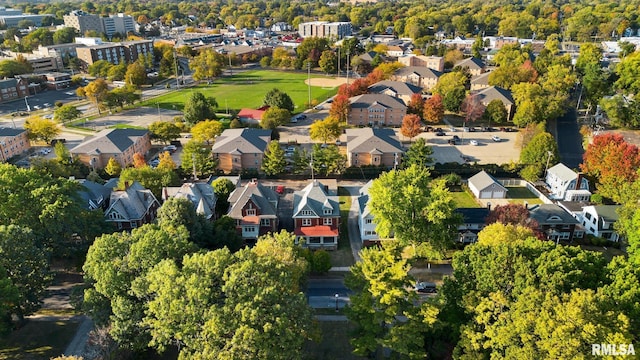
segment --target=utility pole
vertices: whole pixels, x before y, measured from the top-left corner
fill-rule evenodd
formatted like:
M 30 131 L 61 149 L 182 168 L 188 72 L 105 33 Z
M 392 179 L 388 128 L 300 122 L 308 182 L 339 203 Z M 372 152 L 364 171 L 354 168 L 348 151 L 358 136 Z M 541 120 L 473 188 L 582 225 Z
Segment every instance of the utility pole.
M 230 76 L 233 76 L 232 66 L 231 57 L 231 53 L 228 52 L 229 68 L 230 72 Z
M 308 79 L 307 81 L 308 87 L 308 106 L 310 109 L 311 105 L 311 97 L 310 78 L 310 74 L 311 62 L 307 60 Z
M 176 86 L 178 90 L 180 86 L 179 82 L 178 69 L 178 67 L 177 53 L 174 47 L 174 62 L 175 68 Z
M 346 73 L 347 71 L 346 77 L 346 82 L 348 87 L 349 83 L 349 71 L 350 55 L 350 51 L 348 48 L 346 52 L 347 56 L 347 65 L 346 63 L 347 68 Z
M 338 47 L 337 49 L 338 51 L 337 62 L 338 78 L 341 74 L 340 69 L 340 47 Z

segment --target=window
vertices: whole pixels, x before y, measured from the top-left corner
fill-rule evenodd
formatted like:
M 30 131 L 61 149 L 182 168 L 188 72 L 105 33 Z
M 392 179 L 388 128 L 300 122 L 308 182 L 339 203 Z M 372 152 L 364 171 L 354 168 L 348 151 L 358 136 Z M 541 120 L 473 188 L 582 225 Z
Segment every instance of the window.
M 331 221 L 334 219 L 330 218 L 324 218 L 323 221 L 323 225 L 332 225 L 333 222 Z
M 302 226 L 311 226 L 311 219 L 302 219 Z
M 589 220 L 591 220 L 592 216 L 591 213 L 587 213 L 589 212 L 585 213 L 584 217 Z
M 365 218 L 365 223 L 368 224 L 372 224 L 373 222 L 371 218 L 367 218 L 366 220 Z
M 582 238 L 584 234 L 584 232 L 582 231 L 575 231 L 574 233 L 574 237 L 577 238 Z
M 246 209 L 246 216 L 255 216 L 256 214 L 256 210 L 254 209 Z
M 333 209 L 324 209 L 324 215 L 331 215 L 333 213 Z
M 244 232 L 249 233 L 257 232 L 256 231 L 256 230 L 254 226 L 246 226 L 248 227 L 244 227 Z
M 137 226 L 137 225 L 136 221 L 131 221 L 130 223 L 130 227 L 132 228 L 136 228 Z
M 375 236 L 376 234 L 376 232 L 374 231 L 365 231 L 365 236 Z
M 315 214 L 312 211 L 308 210 L 302 210 L 301 213 L 301 215 L 306 216 L 311 216 Z
M 261 226 L 270 226 L 270 219 L 261 219 Z
M 321 238 L 319 237 L 310 237 L 309 239 L 309 243 L 314 244 L 320 244 L 321 240 Z

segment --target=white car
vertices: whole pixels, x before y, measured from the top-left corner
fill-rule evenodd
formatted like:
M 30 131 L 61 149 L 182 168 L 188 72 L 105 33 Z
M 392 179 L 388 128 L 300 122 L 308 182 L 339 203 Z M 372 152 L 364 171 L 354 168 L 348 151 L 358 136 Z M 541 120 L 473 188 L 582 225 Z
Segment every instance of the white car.
M 478 144 L 477 140 L 470 140 L 470 145 L 477 146 Z
M 165 146 L 162 150 L 164 153 L 164 151 L 168 151 L 172 153 L 176 151 L 177 151 L 177 147 L 174 145 L 167 145 L 169 146 Z
M 493 137 L 492 135 L 492 140 L 495 142 L 501 142 L 501 138 L 498 136 L 494 135 Z

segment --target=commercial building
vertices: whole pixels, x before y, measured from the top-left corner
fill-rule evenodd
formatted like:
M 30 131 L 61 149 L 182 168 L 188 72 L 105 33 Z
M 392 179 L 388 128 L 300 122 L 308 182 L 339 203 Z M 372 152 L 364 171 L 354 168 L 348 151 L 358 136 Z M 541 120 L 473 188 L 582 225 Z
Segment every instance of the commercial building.
M 111 15 L 108 17 L 102 18 L 104 33 L 110 38 L 113 34 L 118 33 L 122 35 L 125 35 L 130 32 L 135 32 L 135 23 L 132 16 L 130 16 L 120 13 L 115 15 Z
M 26 79 L 7 78 L 0 80 L 0 100 L 1 102 L 19 99 L 23 98 L 29 95 L 28 86 L 28 80 Z
M 81 10 L 74 10 L 69 14 L 63 16 L 65 26 L 70 27 L 76 28 L 82 36 L 88 31 L 95 31 L 99 33 L 104 33 L 104 28 L 102 20 L 99 15 L 91 14 L 87 13 Z
M 102 43 L 98 45 L 89 46 L 82 48 L 77 48 L 77 55 L 83 66 L 85 68 L 100 60 L 105 60 L 115 64 L 119 64 L 121 59 L 129 63 L 137 60 L 140 55 L 153 54 L 153 40 L 142 40 L 140 41 L 135 41 L 112 43 Z
M 346 36 L 351 36 L 352 32 L 351 22 L 334 22 L 317 21 L 313 22 L 300 23 L 299 27 L 299 33 L 302 38 L 313 37 L 317 37 L 328 38 L 336 40 L 342 39 Z

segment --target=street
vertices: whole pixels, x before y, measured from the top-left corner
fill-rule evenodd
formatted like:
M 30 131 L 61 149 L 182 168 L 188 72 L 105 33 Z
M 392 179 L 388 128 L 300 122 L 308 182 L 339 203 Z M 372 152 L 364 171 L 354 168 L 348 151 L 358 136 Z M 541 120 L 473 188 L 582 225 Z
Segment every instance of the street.
M 307 295 L 309 305 L 313 308 L 318 309 L 334 309 L 337 305 L 340 309 L 344 307 L 350 302 L 349 298 L 350 290 L 345 287 L 342 277 L 330 278 L 328 277 L 324 278 L 309 278 L 308 280 L 306 293 Z M 338 296 L 336 299 L 336 293 Z

